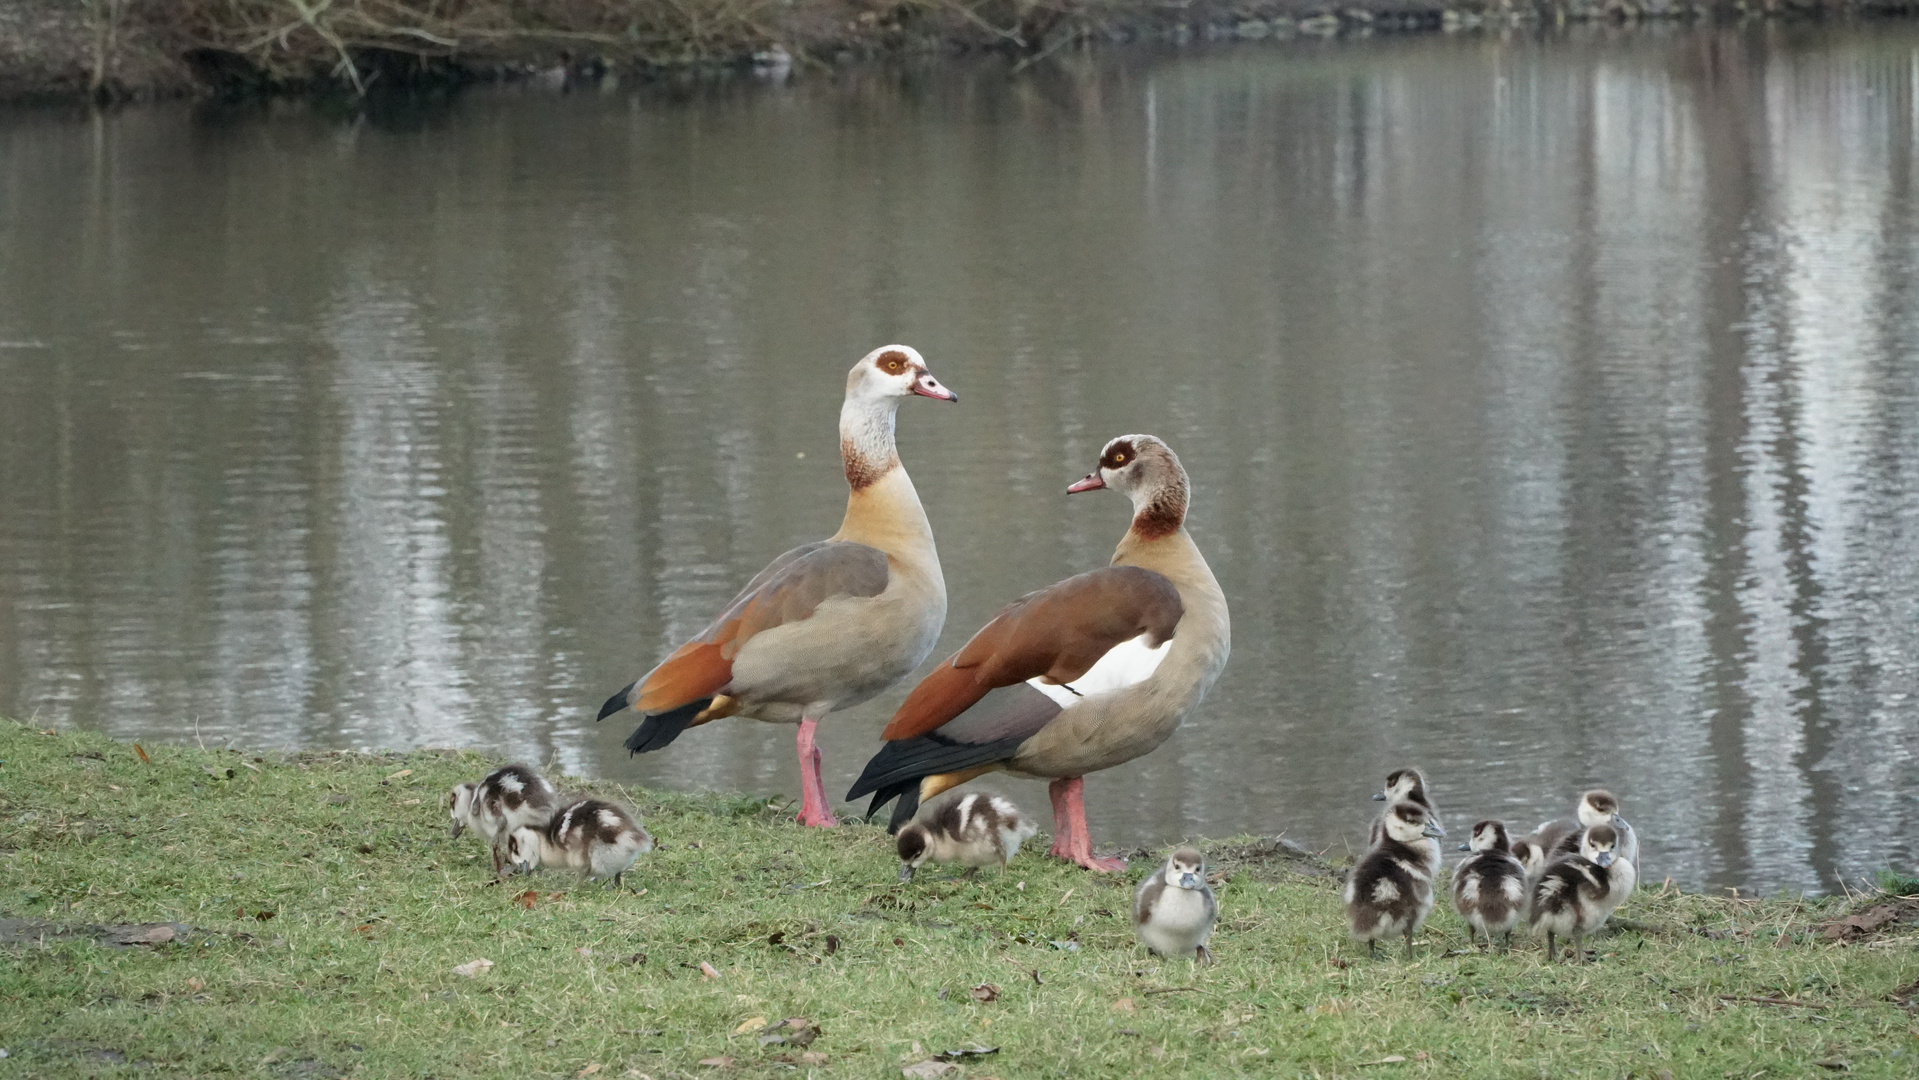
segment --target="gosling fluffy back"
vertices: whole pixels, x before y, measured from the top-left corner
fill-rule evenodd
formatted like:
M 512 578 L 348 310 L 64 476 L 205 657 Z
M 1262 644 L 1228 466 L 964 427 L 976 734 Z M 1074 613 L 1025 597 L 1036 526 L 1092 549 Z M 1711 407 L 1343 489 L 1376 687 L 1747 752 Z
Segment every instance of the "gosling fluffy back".
M 975 869 L 995 865 L 1003 868 L 1024 842 L 1038 831 L 1038 824 L 1004 796 L 971 793 L 928 806 L 916 820 L 902 827 L 896 835 L 896 849 L 902 864 L 901 879 L 909 879 L 914 871 L 925 862 L 956 863 Z

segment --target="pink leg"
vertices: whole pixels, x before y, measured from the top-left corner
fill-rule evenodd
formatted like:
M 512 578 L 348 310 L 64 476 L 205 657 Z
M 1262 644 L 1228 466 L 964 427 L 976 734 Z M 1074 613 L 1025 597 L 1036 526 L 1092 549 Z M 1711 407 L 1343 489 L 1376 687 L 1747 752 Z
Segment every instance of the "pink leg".
M 1085 820 L 1082 796 L 1083 778 L 1056 779 L 1048 787 L 1054 811 L 1055 835 L 1049 854 L 1098 872 L 1114 872 L 1125 868 L 1126 862 L 1120 859 L 1098 859 L 1093 856 L 1089 829 Z
M 815 744 L 816 718 L 806 717 L 801 721 L 797 738 L 797 746 L 802 782 L 802 808 L 796 820 L 803 826 L 833 827 L 838 823 L 831 810 L 820 772 L 823 756 Z

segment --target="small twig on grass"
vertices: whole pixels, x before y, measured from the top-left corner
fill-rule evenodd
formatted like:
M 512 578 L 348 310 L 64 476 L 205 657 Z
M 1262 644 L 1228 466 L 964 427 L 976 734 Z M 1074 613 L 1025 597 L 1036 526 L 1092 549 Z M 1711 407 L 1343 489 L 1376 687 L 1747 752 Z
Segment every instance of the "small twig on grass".
M 1156 988 L 1143 991 L 1143 996 L 1181 992 L 1189 992 L 1198 993 L 1204 995 L 1205 992 L 1193 987 L 1171 987 L 1167 988 Z
M 1783 1006 L 1807 1008 L 1826 1008 L 1824 1004 L 1793 1001 L 1788 999 L 1747 996 L 1739 996 L 1717 995 L 1718 1000 L 1726 1002 L 1747 1002 L 1778 1006 Z

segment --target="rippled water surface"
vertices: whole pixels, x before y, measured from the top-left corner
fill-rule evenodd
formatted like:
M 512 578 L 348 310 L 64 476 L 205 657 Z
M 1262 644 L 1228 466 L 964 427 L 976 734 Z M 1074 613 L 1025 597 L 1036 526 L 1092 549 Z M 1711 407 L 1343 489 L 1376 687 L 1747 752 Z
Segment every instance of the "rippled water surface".
M 942 656 L 1013 596 L 1105 561 L 1128 516 L 1116 497 L 1063 495 L 1110 435 L 1150 430 L 1176 446 L 1196 480 L 1193 529 L 1233 604 L 1233 662 L 1197 715 L 1155 755 L 1088 781 L 1095 837 L 1128 844 L 1257 830 L 1335 846 L 1361 837 L 1379 777 L 1405 761 L 1426 767 L 1455 830 L 1482 815 L 1532 823 L 1595 783 L 1613 787 L 1647 840 L 1644 875 L 1699 886 L 1816 890 L 1913 856 L 1919 804 L 1919 244 L 1913 197 L 1919 32 L 1891 24 L 1860 31 L 1650 33 L 1563 39 L 1435 38 L 1085 58 L 1031 68 L 830 74 L 693 92 L 488 93 L 357 117 L 288 105 L 233 114 L 166 106 L 86 118 L 0 114 L 0 713 L 136 736 L 281 747 L 468 745 L 632 781 L 797 794 L 791 728 L 727 720 L 633 761 L 595 707 L 705 621 L 770 556 L 835 528 L 844 499 L 835 425 L 844 369 L 878 343 L 914 343 L 963 402 L 902 408 L 901 451 L 934 521 L 952 600 Z M 905 687 L 826 724 L 828 787 L 844 790 Z M 1038 810 L 1038 785 L 1002 784 Z

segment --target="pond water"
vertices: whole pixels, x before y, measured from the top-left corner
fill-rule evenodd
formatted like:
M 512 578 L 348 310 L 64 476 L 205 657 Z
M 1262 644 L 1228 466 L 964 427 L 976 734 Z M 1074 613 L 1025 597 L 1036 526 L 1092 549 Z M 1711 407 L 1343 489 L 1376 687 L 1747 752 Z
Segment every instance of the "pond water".
M 0 115 L 0 714 L 136 737 L 265 747 L 466 745 L 632 782 L 798 795 L 791 728 L 727 720 L 637 760 L 619 748 L 630 724 L 592 722 L 598 704 L 697 628 L 773 554 L 834 529 L 844 503 L 835 424 L 845 368 L 879 343 L 916 344 L 961 404 L 903 408 L 900 449 L 935 526 L 952 601 L 941 657 L 1015 595 L 1105 562 L 1128 517 L 1121 499 L 1063 495 L 1112 434 L 1156 432 L 1180 451 L 1196 483 L 1192 528 L 1233 604 L 1234 657 L 1207 702 L 1158 753 L 1087 782 L 1095 840 L 1133 845 L 1253 830 L 1338 849 L 1361 840 L 1385 771 L 1422 765 L 1456 834 L 1482 815 L 1530 823 L 1608 785 L 1645 837 L 1645 876 L 1695 887 L 1818 890 L 1915 857 L 1919 811 L 1919 239 L 1914 200 L 1919 30 L 1872 26 L 1269 44 L 1173 54 L 1097 53 L 1009 74 L 998 64 L 807 73 L 785 84 L 481 93 L 355 115 L 303 105 Z M 844 791 L 906 685 L 824 725 L 828 788 Z M 997 784 L 1043 812 L 1037 783 Z

